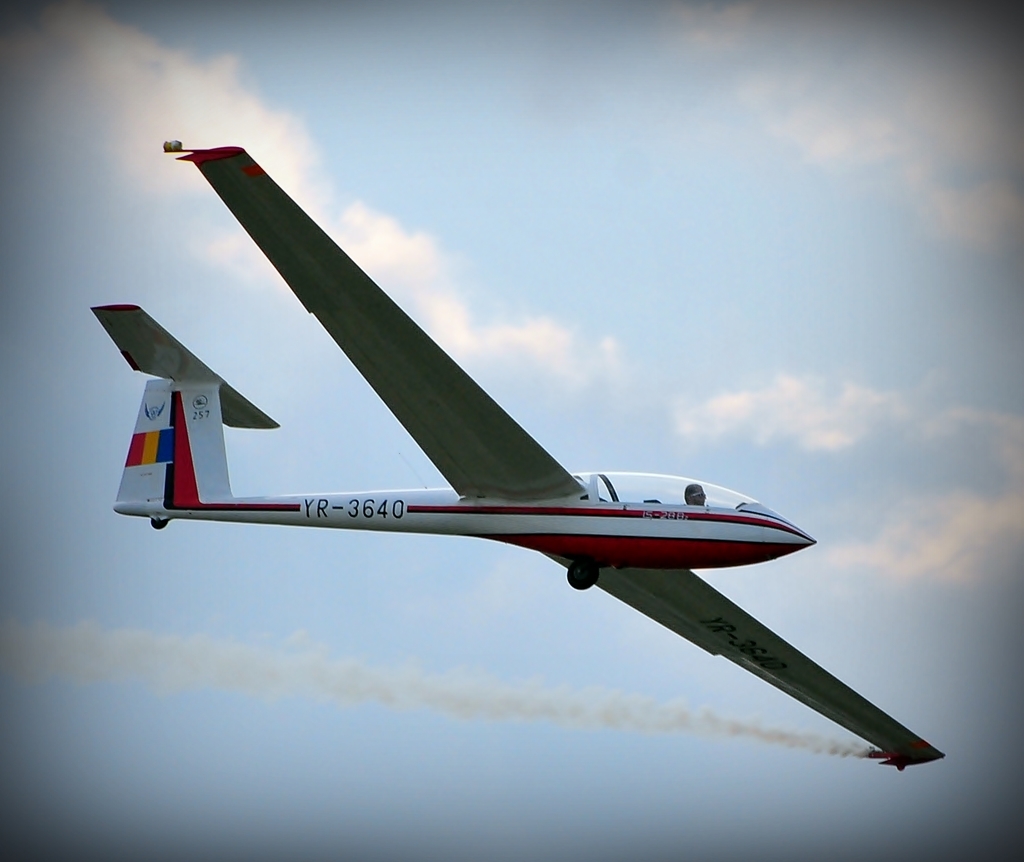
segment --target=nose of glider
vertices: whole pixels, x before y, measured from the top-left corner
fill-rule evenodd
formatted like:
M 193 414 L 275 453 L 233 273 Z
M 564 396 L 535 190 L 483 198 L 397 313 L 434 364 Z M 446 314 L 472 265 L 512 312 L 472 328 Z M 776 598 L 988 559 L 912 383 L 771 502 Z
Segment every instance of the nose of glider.
M 783 554 L 789 554 L 797 552 L 816 544 L 816 540 L 803 530 L 791 522 L 786 522 L 786 536 Z
M 794 523 L 784 518 L 776 513 L 772 513 L 780 520 L 784 522 L 786 531 L 789 535 L 788 542 L 795 546 L 794 551 L 815 545 L 817 541 L 805 531 Z
M 787 534 L 786 543 L 796 546 L 791 550 L 798 550 L 816 544 L 816 540 L 794 523 L 777 512 L 759 503 L 742 503 L 737 509 L 746 512 L 753 512 L 767 516 L 773 520 L 782 524 L 776 524 L 777 529 L 781 530 Z
M 812 546 L 816 544 L 816 540 L 800 528 L 795 528 L 799 534 L 799 536 L 803 541 L 801 547 L 807 547 Z
M 797 551 L 803 551 L 804 549 L 818 544 L 816 539 L 796 525 L 792 520 L 787 522 L 793 532 L 793 541 Z
M 776 513 L 772 513 L 780 520 L 784 522 L 786 526 L 786 530 L 790 535 L 790 541 L 797 546 L 795 550 L 799 550 L 816 544 L 816 540 L 805 531 L 794 523 Z

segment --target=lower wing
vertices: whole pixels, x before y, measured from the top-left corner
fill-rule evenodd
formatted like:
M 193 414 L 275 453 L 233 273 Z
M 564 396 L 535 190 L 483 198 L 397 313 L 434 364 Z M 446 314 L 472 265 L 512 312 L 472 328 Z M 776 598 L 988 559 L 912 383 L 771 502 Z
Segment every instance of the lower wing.
M 907 765 L 943 758 L 943 754 L 812 661 L 689 570 L 606 569 L 601 569 L 598 587 L 714 655 L 721 655 L 753 673 L 879 748 L 874 755 L 901 769 Z

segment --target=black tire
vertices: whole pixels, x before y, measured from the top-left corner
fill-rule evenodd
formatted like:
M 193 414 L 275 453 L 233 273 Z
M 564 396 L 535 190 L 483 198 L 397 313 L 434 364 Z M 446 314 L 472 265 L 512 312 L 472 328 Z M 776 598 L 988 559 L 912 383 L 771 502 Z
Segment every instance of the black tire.
M 570 586 L 577 590 L 583 590 L 588 589 L 597 583 L 599 576 L 599 567 L 593 560 L 574 560 L 567 569 L 567 579 Z
M 169 519 L 151 518 L 151 526 L 157 530 L 161 530 L 165 528 L 169 522 Z

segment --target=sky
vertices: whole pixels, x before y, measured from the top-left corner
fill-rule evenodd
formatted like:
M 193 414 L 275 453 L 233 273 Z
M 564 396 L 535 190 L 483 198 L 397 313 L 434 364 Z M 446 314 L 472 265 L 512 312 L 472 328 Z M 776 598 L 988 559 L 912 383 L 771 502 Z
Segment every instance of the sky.
M 0 116 L 3 120 L 0 324 L 4 519 L 0 555 L 0 841 L 6 857 L 468 859 L 959 858 L 1002 847 L 1018 834 L 1024 531 L 1024 109 L 1015 39 L 1021 21 L 991 10 L 931 4 L 780 3 L 254 4 L 26 3 L 0 12 Z M 247 238 L 195 168 L 161 152 L 169 138 L 193 147 L 241 145 L 530 433 L 569 470 L 633 470 L 699 477 L 755 497 L 807 530 L 819 544 L 775 563 L 700 573 L 765 624 L 948 755 L 902 773 L 853 756 L 851 735 L 723 659 L 710 656 L 596 589 L 577 594 L 554 562 L 532 552 L 477 540 L 178 522 L 161 531 L 111 511 L 144 379 L 128 368 L 88 308 L 136 302 L 282 427 L 273 431 L 226 430 L 232 486 L 238 495 L 442 486 L 444 480 Z

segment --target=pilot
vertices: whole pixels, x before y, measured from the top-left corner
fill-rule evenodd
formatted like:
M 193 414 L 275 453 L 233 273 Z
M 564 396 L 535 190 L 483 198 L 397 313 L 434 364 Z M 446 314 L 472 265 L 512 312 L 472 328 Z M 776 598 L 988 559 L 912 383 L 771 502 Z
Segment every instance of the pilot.
M 700 484 L 692 483 L 685 488 L 684 495 L 685 503 L 688 505 L 701 506 L 706 505 L 706 496 L 703 488 Z

